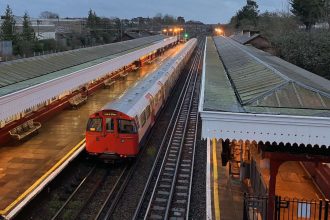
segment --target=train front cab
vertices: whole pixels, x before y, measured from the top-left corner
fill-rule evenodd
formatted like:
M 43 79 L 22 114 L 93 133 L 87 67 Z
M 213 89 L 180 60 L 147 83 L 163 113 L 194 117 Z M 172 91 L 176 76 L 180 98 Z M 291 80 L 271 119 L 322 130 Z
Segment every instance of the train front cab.
M 87 123 L 86 136 L 86 150 L 89 154 L 98 156 L 104 159 L 116 159 L 130 157 L 135 157 L 138 153 L 139 149 L 139 145 L 138 140 L 139 140 L 137 128 L 134 119 L 120 112 L 112 110 L 104 110 L 91 115 Z

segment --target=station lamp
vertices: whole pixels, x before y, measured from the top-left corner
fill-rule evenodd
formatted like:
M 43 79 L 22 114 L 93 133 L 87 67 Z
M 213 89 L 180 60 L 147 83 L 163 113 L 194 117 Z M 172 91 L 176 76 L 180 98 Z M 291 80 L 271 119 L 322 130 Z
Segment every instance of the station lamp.
M 223 34 L 223 30 L 220 28 L 215 28 L 215 30 L 216 34 L 221 35 Z

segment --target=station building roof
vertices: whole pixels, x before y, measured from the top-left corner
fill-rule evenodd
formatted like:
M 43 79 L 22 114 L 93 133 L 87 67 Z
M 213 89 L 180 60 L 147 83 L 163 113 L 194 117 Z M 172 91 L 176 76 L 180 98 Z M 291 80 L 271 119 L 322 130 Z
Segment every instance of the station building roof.
M 249 46 L 244 46 L 224 37 L 218 37 L 213 40 L 208 41 L 206 52 L 205 79 L 204 110 L 219 111 L 255 113 L 311 116 L 317 116 L 330 117 L 330 81 L 323 78 L 319 77 L 312 73 L 302 69 L 283 60 Z
M 140 49 L 165 38 L 165 36 L 159 35 L 147 37 L 126 41 L 93 47 L 92 47 L 52 54 L 6 62 L 0 64 L 0 96 L 2 96 L 31 86 L 57 78 L 71 73 L 103 62 L 133 51 Z
M 330 81 L 287 62 L 270 54 L 249 46 L 243 45 L 227 37 L 208 37 L 205 50 L 201 97 L 199 105 L 199 110 L 202 120 L 202 138 L 219 138 L 233 140 L 239 140 L 260 141 L 266 143 L 274 143 L 291 146 L 290 149 L 296 152 L 300 145 L 306 146 L 310 145 L 314 148 L 303 148 L 304 152 L 323 155 L 330 155 Z

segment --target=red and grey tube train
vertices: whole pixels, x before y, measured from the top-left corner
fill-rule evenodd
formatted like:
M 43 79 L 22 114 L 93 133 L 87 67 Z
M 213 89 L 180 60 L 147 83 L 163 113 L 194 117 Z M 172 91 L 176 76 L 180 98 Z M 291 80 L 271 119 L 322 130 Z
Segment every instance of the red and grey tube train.
M 157 116 L 163 106 L 178 78 L 181 71 L 191 55 L 197 43 L 197 39 L 192 39 L 188 41 L 177 55 L 166 62 L 157 70 L 151 74 L 125 93 L 122 97 L 112 102 L 107 104 L 99 111 L 90 116 L 87 124 L 86 135 L 86 150 L 89 154 L 98 156 L 105 159 L 114 159 L 130 157 L 134 157 L 138 154 L 144 139 L 148 132 L 155 122 Z

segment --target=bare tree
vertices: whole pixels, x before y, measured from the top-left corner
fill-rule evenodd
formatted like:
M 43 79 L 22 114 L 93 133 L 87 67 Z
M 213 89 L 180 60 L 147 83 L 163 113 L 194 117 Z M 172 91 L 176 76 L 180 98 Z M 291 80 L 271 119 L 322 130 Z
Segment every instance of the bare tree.
M 39 18 L 48 19 L 55 19 L 59 18 L 59 14 L 53 12 L 47 11 L 43 11 L 39 16 Z

